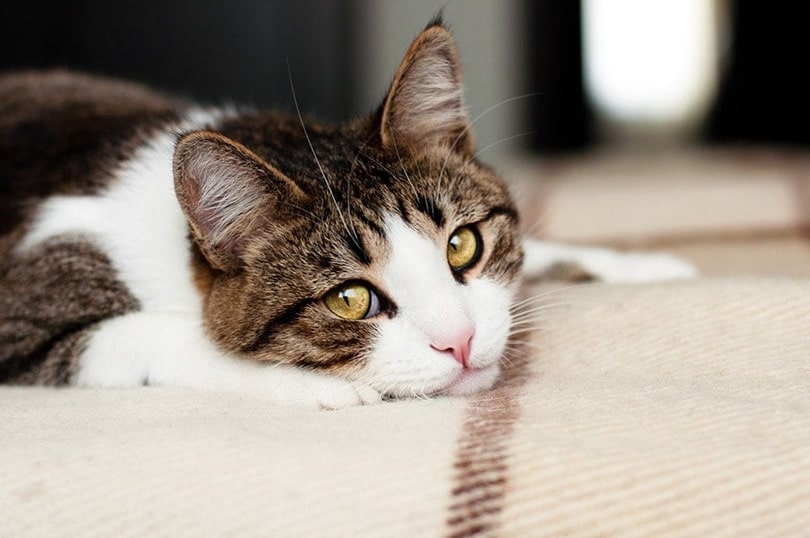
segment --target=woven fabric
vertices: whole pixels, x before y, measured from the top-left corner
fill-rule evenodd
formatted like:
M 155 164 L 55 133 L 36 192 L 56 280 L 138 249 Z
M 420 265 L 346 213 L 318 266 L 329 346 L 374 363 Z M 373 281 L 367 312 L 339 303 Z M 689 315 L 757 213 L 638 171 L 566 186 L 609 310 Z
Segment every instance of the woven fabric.
M 274 407 L 254 398 L 177 389 L 85 390 L 2 387 L 0 395 L 0 537 L 257 536 L 803 536 L 810 527 L 810 279 L 800 278 L 807 267 L 796 267 L 807 249 L 801 232 L 802 204 L 783 206 L 784 227 L 764 234 L 723 230 L 710 240 L 726 251 L 706 249 L 698 262 L 709 275 L 695 281 L 637 286 L 548 284 L 526 290 L 537 310 L 537 328 L 510 351 L 504 377 L 494 390 L 471 397 L 389 402 L 374 406 L 319 412 Z M 599 206 L 590 196 L 612 191 L 578 189 L 577 182 L 589 180 L 589 164 L 555 186 L 543 234 L 568 240 L 589 221 L 593 238 L 609 243 L 622 235 L 620 224 L 571 205 L 565 214 L 554 213 L 554 203 L 571 187 L 585 209 Z M 690 249 L 712 235 L 679 217 L 663 226 L 667 203 L 680 216 L 686 187 L 678 200 L 663 201 L 647 239 L 637 236 L 626 243 Z M 642 190 L 624 189 L 616 181 L 613 202 L 629 213 L 648 202 L 643 194 L 680 180 L 678 174 Z M 777 255 L 767 267 L 760 262 L 762 241 L 781 240 L 793 233 L 796 258 Z M 721 156 L 713 169 L 738 166 Z M 754 276 L 711 276 L 735 274 L 735 263 Z M 772 165 L 798 168 L 795 158 Z M 732 188 L 723 205 L 735 205 Z M 540 167 L 555 183 L 555 171 Z

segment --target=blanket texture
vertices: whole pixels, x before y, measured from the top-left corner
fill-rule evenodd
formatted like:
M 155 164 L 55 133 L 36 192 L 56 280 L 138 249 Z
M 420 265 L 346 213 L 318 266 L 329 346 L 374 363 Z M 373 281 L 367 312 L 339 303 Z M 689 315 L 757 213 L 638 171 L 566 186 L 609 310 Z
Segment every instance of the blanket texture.
M 388 402 L 377 406 L 318 412 L 273 407 L 255 398 L 176 389 L 88 390 L 2 387 L 0 396 L 0 537 L 111 536 L 455 536 L 806 536 L 810 525 L 810 283 L 810 255 L 798 185 L 810 178 L 807 166 L 796 156 L 739 162 L 750 157 L 721 153 L 644 165 L 604 159 L 538 165 L 554 189 L 543 192 L 542 236 L 586 242 L 589 236 L 611 245 L 665 247 L 692 256 L 707 275 L 699 280 L 638 286 L 542 284 L 525 290 L 539 308 L 537 327 L 512 348 L 503 380 L 491 391 L 470 397 Z M 624 217 L 636 221 L 635 233 L 624 232 Z M 775 200 L 783 200 L 778 212 L 766 216 Z M 648 210 L 655 192 L 671 194 L 656 197 L 657 210 Z M 715 181 L 724 195 L 708 196 Z M 739 192 L 731 187 L 732 176 L 742 182 Z M 610 183 L 598 184 L 599 167 Z M 639 169 L 659 178 L 639 177 Z

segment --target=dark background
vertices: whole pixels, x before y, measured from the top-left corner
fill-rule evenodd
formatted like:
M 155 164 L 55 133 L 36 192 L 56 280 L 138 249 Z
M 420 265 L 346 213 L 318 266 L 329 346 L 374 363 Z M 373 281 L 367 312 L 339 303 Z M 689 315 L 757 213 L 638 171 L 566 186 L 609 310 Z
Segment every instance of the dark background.
M 207 102 L 220 103 L 225 98 L 240 103 L 268 106 L 287 106 L 292 100 L 287 66 L 289 61 L 299 102 L 309 107 L 312 112 L 333 119 L 344 117 L 353 104 L 351 94 L 354 65 L 349 52 L 363 17 L 355 3 L 324 0 L 223 0 L 202 2 L 190 0 L 119 2 L 107 0 L 28 0 L 4 6 L 0 18 L 0 70 L 60 66 L 141 81 L 162 89 Z
M 341 120 L 358 113 L 356 60 L 358 47 L 373 46 L 359 42 L 366 21 L 361 3 L 353 0 L 190 1 L 166 1 L 115 2 L 100 0 L 53 1 L 31 0 L 5 5 L 0 16 L 0 70 L 34 67 L 62 66 L 133 79 L 200 100 L 219 103 L 226 97 L 236 102 L 292 109 L 288 65 L 291 69 L 297 97 L 305 111 L 328 119 Z M 733 44 L 716 103 L 705 129 L 704 142 L 721 144 L 739 142 L 810 146 L 810 82 L 807 73 L 808 8 L 802 2 L 739 0 L 732 3 Z M 541 154 L 587 149 L 594 141 L 592 119 L 584 93 L 581 66 L 580 4 L 570 0 L 524 0 L 524 40 L 520 57 L 525 58 L 525 90 L 541 92 L 544 98 L 529 101 L 525 126 L 536 133 L 525 143 L 527 149 Z

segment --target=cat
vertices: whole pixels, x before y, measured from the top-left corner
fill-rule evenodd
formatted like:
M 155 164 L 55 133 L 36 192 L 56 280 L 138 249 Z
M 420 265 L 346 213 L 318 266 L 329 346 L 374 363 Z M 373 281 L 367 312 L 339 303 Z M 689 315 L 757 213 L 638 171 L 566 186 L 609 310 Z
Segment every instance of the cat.
M 523 275 L 538 275 L 562 263 L 573 263 L 594 278 L 615 282 L 690 277 L 695 271 L 689 263 L 664 255 L 630 254 L 522 240 L 516 207 L 502 178 L 478 160 L 462 93 L 460 63 L 452 35 L 439 17 L 414 38 L 381 105 L 372 115 L 337 126 L 270 111 L 203 108 L 130 83 L 65 71 L 25 72 L 0 76 L 0 380 L 5 383 L 110 387 L 165 385 L 257 394 L 279 404 L 335 409 L 393 398 L 470 394 L 491 388 L 498 378 L 511 326 L 510 310 Z

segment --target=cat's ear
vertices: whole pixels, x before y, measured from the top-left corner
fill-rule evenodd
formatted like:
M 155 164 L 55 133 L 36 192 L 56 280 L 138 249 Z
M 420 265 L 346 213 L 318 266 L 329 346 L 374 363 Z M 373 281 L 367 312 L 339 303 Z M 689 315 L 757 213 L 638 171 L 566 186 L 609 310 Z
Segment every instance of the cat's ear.
M 217 133 L 197 130 L 180 138 L 174 152 L 174 179 L 176 195 L 191 227 L 193 234 L 203 253 L 213 267 L 223 271 L 230 271 L 239 267 L 251 235 L 261 225 L 273 219 L 278 219 L 290 214 L 290 208 L 306 205 L 306 195 L 294 182 L 242 145 Z
M 460 62 L 454 41 L 449 31 L 438 20 L 426 28 L 412 43 L 395 76 L 382 108 L 380 131 L 383 146 L 387 148 L 424 148 L 439 145 L 467 154 L 474 154 L 474 142 L 464 104 Z

